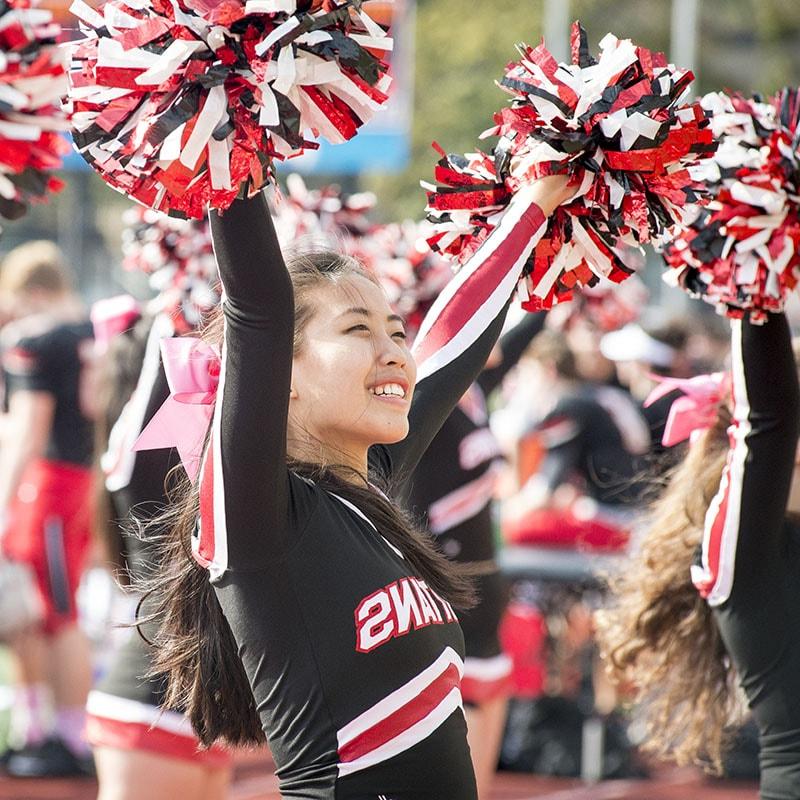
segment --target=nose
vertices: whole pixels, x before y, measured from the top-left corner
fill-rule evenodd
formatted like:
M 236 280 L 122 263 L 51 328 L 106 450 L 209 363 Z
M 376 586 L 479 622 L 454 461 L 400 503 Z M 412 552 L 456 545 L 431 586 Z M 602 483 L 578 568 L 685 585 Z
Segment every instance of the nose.
M 380 358 L 382 364 L 389 366 L 394 366 L 405 367 L 409 357 L 409 353 L 403 340 L 399 340 L 388 334 L 383 335 L 381 339 Z

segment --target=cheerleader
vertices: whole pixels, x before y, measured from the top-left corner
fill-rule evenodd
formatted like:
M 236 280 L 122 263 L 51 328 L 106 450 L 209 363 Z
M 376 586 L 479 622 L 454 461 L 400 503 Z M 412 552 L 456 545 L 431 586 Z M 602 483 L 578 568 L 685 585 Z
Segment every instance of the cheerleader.
M 93 424 L 95 412 L 92 326 L 72 286 L 71 275 L 58 248 L 49 241 L 33 241 L 20 246 L 5 256 L 0 281 L 0 303 L 15 319 L 3 329 L 6 418 L 0 455 L 0 521 L 3 556 L 31 567 L 44 612 L 40 624 L 16 634 L 11 646 L 19 660 L 21 681 L 12 716 L 12 750 L 5 762 L 6 771 L 17 777 L 45 777 L 87 774 L 92 772 L 91 756 L 84 735 L 84 706 L 91 679 L 90 645 L 78 626 L 76 594 L 91 549 Z M 48 668 L 58 662 L 57 672 Z
M 649 728 L 648 746 L 659 754 L 672 754 L 682 763 L 708 759 L 720 769 L 725 733 L 737 704 L 736 682 L 742 687 L 760 734 L 761 796 L 764 800 L 796 800 L 800 795 L 800 609 L 796 584 L 800 573 L 800 477 L 797 454 L 800 394 L 787 321 L 781 314 L 770 314 L 764 325 L 750 325 L 747 318 L 732 322 L 732 374 L 728 382 L 715 375 L 688 382 L 681 407 L 677 408 L 671 430 L 695 431 L 685 459 L 674 469 L 669 484 L 654 508 L 652 523 L 634 562 L 626 566 L 613 586 L 616 603 L 599 617 L 601 642 L 616 676 L 632 678 Z
M 411 527 L 386 492 L 390 481 L 407 477 L 452 409 L 477 376 L 498 336 L 519 271 L 551 212 L 572 194 L 563 176 L 538 181 L 506 217 L 502 240 L 481 250 L 435 305 L 416 344 L 419 365 L 406 346 L 403 320 L 393 313 L 378 283 L 355 261 L 328 251 L 283 260 L 263 197 L 237 202 L 223 214 L 211 216 L 216 254 L 225 293 L 219 360 L 211 347 L 199 347 L 185 360 L 194 374 L 219 380 L 215 390 L 185 395 L 184 403 L 215 403 L 197 490 L 191 490 L 172 531 L 153 599 L 159 604 L 158 662 L 169 675 L 168 703 L 185 707 L 201 740 L 252 743 L 268 738 L 283 796 L 299 798 L 421 798 L 463 800 L 477 797 L 459 688 L 463 667 L 463 640 L 454 609 L 473 603 L 470 580 Z M 185 558 L 191 541 L 194 560 Z
M 182 710 L 162 706 L 166 689 L 164 676 L 152 676 L 154 651 L 145 638 L 153 632 L 128 627 L 104 677 L 87 696 L 87 736 L 92 745 L 99 786 L 98 800 L 168 800 L 179 795 L 189 800 L 219 800 L 226 796 L 230 776 L 230 754 L 219 746 L 203 750 Z M 172 450 L 133 451 L 132 443 L 170 393 L 159 352 L 160 338 L 174 335 L 174 320 L 164 313 L 143 320 L 112 340 L 104 359 L 100 392 L 105 410 L 99 421 L 98 442 L 104 453 L 100 461 L 103 473 L 99 523 L 108 540 L 108 549 L 121 579 L 135 591 L 152 573 L 160 553 L 154 540 L 158 533 L 158 520 L 168 503 L 169 474 L 181 464 Z

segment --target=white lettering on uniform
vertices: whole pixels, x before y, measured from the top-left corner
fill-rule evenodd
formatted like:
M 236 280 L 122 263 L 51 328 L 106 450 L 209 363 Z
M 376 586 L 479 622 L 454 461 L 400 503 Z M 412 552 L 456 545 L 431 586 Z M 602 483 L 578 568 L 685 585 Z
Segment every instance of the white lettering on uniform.
M 355 611 L 357 634 L 357 651 L 362 652 L 368 652 L 391 638 L 394 631 L 394 622 L 392 618 L 392 605 L 387 591 L 383 589 L 364 599 Z
M 422 611 L 425 625 L 437 622 L 437 613 L 429 597 L 423 587 L 422 582 L 418 580 L 414 580 L 414 587 L 417 593 Z
M 408 578 L 403 578 L 395 584 L 389 585 L 389 593 L 394 606 L 397 625 L 396 635 L 404 635 L 410 631 L 412 617 L 415 629 L 422 624 L 422 617 L 417 599 Z
M 429 587 L 425 581 L 414 577 L 405 577 L 369 595 L 361 601 L 355 611 L 356 651 L 366 653 L 395 637 L 404 636 L 410 632 L 434 624 L 442 624 L 456 621 L 456 616 L 450 604 Z

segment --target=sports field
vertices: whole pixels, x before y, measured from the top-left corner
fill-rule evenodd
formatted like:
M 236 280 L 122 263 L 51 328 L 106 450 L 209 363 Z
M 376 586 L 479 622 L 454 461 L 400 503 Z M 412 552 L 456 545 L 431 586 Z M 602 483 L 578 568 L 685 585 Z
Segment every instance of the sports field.
M 703 780 L 694 770 L 678 769 L 665 769 L 652 781 L 610 781 L 591 786 L 583 786 L 577 781 L 543 778 L 534 776 L 504 773 L 498 776 L 491 800 L 527 800 L 532 797 L 541 800 L 757 800 L 756 785 Z M 96 783 L 90 780 L 64 780 L 35 781 L 0 778 L 0 800 L 93 800 L 96 796 Z M 234 784 L 229 796 L 231 800 L 280 800 L 276 780 L 271 772 L 267 755 L 257 753 L 243 755 L 237 759 Z

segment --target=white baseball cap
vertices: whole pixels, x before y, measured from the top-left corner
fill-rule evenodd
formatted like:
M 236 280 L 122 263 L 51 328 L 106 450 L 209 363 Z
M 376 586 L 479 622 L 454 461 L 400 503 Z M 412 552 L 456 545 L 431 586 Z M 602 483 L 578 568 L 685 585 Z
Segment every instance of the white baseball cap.
M 638 323 L 631 323 L 618 330 L 611 332 L 603 336 L 600 342 L 600 352 L 608 359 L 615 362 L 628 361 L 637 361 L 644 362 L 656 367 L 666 368 L 672 365 L 677 351 L 672 347 L 652 337 Z

